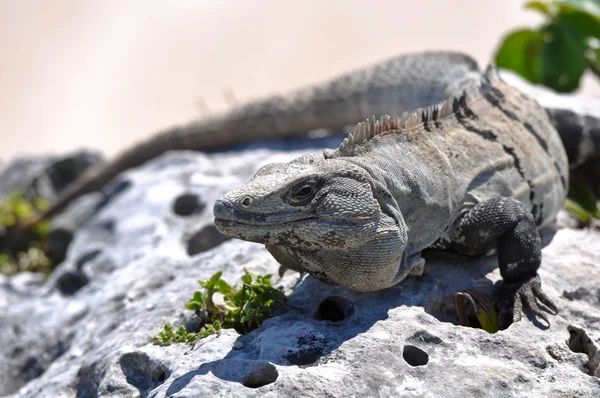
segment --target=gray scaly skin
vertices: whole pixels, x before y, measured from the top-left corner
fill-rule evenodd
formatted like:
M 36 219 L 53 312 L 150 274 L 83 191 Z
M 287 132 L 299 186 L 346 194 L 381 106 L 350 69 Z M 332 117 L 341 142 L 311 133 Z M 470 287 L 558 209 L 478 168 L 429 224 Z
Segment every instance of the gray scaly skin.
M 375 114 L 382 114 L 392 109 L 399 112 L 411 110 L 438 102 L 444 98 L 459 93 L 462 87 L 477 78 L 479 73 L 476 61 L 464 54 L 444 52 L 432 52 L 420 54 L 399 56 L 366 68 L 349 73 L 323 83 L 302 89 L 286 95 L 278 95 L 249 103 L 222 115 L 164 131 L 126 151 L 105 165 L 87 171 L 62 193 L 49 209 L 34 220 L 30 224 L 56 214 L 81 195 L 99 189 L 124 170 L 137 166 L 169 150 L 183 149 L 207 151 L 252 141 L 305 136 L 309 130 L 322 129 L 340 130 Z
M 549 322 L 536 303 L 537 299 L 556 313 L 557 308 L 543 292 L 537 271 L 541 262 L 541 242 L 537 229 L 552 220 L 561 207 L 567 193 L 569 165 L 561 139 L 543 108 L 536 102 L 499 79 L 494 68 L 489 68 L 479 81 L 469 85 L 463 95 L 452 97 L 443 103 L 408 114 L 371 120 L 360 124 L 337 149 L 310 153 L 286 164 L 270 164 L 261 168 L 247 184 L 222 196 L 214 205 L 215 225 L 224 235 L 263 244 L 284 267 L 311 274 L 324 281 L 357 291 L 367 292 L 388 288 L 400 282 L 418 265 L 422 265 L 421 251 L 432 246 L 451 248 L 470 255 L 484 254 L 495 247 L 504 283 L 500 293 L 501 322 L 505 326 L 520 319 L 523 305 L 537 316 Z

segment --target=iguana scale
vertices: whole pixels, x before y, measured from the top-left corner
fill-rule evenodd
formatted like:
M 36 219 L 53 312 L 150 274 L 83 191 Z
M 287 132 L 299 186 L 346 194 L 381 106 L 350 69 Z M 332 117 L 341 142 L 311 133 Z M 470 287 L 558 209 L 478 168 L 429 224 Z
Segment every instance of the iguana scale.
M 263 244 L 284 267 L 310 274 L 324 281 L 357 291 L 374 291 L 394 286 L 405 278 L 416 265 L 422 264 L 421 251 L 430 247 L 450 248 L 475 256 L 496 248 L 503 282 L 500 319 L 506 324 L 520 319 L 523 305 L 536 315 L 548 321 L 535 299 L 554 311 L 558 309 L 543 292 L 537 271 L 541 262 L 541 242 L 537 229 L 552 220 L 560 208 L 567 194 L 569 165 L 564 147 L 545 110 L 535 101 L 498 78 L 495 68 L 490 67 L 479 81 L 468 83 L 462 95 L 450 97 L 443 103 L 398 116 L 386 116 L 360 123 L 337 149 L 311 153 L 285 164 L 270 164 L 261 168 L 247 184 L 222 196 L 214 205 L 215 225 L 224 235 Z

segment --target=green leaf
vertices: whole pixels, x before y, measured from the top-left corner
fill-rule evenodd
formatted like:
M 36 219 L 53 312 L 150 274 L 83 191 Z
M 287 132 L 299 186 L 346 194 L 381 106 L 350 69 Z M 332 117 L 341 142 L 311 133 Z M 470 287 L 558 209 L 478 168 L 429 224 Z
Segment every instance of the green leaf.
M 587 68 L 588 62 L 585 55 L 587 48 L 587 38 L 580 32 L 573 29 L 559 18 L 556 22 L 546 25 L 541 29 L 544 34 L 544 43 L 541 54 L 541 76 L 543 84 L 559 92 L 570 92 L 578 88 L 581 77 Z
M 600 2 L 597 0 L 562 0 L 558 1 L 552 1 L 559 6 L 561 12 L 571 11 L 575 11 L 586 14 L 599 20 L 600 20 Z
M 530 1 L 530 2 L 525 3 L 524 8 L 538 11 L 547 16 L 553 16 L 553 15 L 555 11 L 551 9 L 553 8 L 552 7 L 548 2 L 542 1 Z
M 48 236 L 50 232 L 50 222 L 46 220 L 39 222 L 32 226 L 32 231 L 38 235 L 41 236 Z
M 499 331 L 498 319 L 498 315 L 495 308 L 490 308 L 489 313 L 484 310 L 485 309 L 481 309 L 475 314 L 481 326 L 486 332 L 491 333 L 495 333 Z
M 242 282 L 249 285 L 252 283 L 252 275 L 245 267 L 244 269 L 244 274 L 241 278 Z
M 598 202 L 596 196 L 592 190 L 578 174 L 572 174 L 570 178 L 569 188 L 569 192 L 572 197 L 587 211 L 595 217 L 600 219 L 600 210 L 598 206 Z
M 216 285 L 218 292 L 224 295 L 230 294 L 233 289 L 227 282 L 221 279 L 216 283 Z
M 36 197 L 38 198 L 35 198 L 33 203 L 35 208 L 39 211 L 44 211 L 48 210 L 50 206 L 49 201 L 44 198 L 40 197 Z
M 588 224 L 594 218 L 593 214 L 584 208 L 577 202 L 569 198 L 567 198 L 564 203 L 563 206 L 566 210 L 574 215 L 580 222 L 584 224 Z
M 576 31 L 582 35 L 600 39 L 600 20 L 588 14 L 575 11 L 576 12 L 567 12 L 561 13 L 559 17 L 561 22 L 568 25 L 572 29 Z
M 218 272 L 214 274 L 204 286 L 207 290 L 211 291 L 212 290 L 216 290 L 215 288 L 222 275 L 222 271 L 218 271 Z
M 206 308 L 206 298 L 204 293 L 200 291 L 196 291 L 193 296 L 191 300 L 186 304 L 186 308 L 191 310 L 204 309 Z
M 538 84 L 542 82 L 541 61 L 541 50 L 544 44 L 544 38 L 543 33 L 528 29 L 513 31 L 513 32 L 506 36 L 495 57 L 495 62 L 498 67 L 513 70 L 531 82 Z
M 592 190 L 579 175 L 572 173 L 570 178 L 569 189 L 569 196 L 565 201 L 563 207 L 577 217 L 580 222 L 584 224 L 589 224 L 594 219 L 600 219 L 600 203 Z

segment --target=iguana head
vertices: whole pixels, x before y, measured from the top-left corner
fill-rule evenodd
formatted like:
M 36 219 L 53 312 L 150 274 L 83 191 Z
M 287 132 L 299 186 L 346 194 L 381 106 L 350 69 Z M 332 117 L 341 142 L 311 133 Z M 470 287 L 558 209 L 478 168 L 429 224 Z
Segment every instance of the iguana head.
M 284 164 L 275 163 L 264 166 L 243 187 L 230 191 L 219 198 L 214 205 L 215 224 L 218 230 L 228 236 L 269 245 L 318 249 L 324 247 L 353 247 L 370 239 L 376 231 L 380 214 L 380 205 L 374 196 L 369 177 L 366 171 L 350 163 L 332 159 L 324 159 L 322 154 L 315 153 L 304 156 L 292 162 Z
M 371 175 L 367 168 L 347 159 L 334 157 L 329 153 L 312 153 L 285 164 L 270 164 L 260 169 L 251 180 L 242 187 L 228 192 L 217 200 L 214 207 L 215 223 L 218 230 L 228 236 L 264 244 L 269 251 L 284 267 L 307 272 L 321 280 L 358 291 L 375 291 L 394 285 L 408 274 L 410 267 L 406 260 L 407 229 L 396 202 L 383 183 Z

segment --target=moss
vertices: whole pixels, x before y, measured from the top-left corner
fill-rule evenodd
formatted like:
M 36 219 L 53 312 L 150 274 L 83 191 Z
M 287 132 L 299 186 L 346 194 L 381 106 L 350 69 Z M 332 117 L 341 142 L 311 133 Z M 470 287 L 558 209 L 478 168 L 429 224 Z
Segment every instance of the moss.
M 24 271 L 39 272 L 48 275 L 52 269 L 52 261 L 44 254 L 48 247 L 50 222 L 46 220 L 37 223 L 26 229 L 22 228 L 23 223 L 32 218 L 35 214 L 48 208 L 48 202 L 42 198 L 27 199 L 20 190 L 15 190 L 0 203 L 0 274 L 11 275 Z

